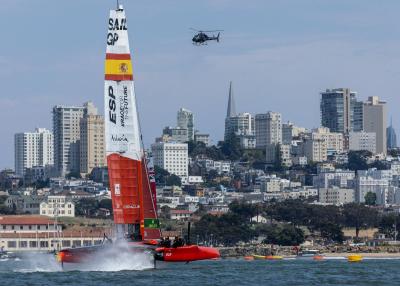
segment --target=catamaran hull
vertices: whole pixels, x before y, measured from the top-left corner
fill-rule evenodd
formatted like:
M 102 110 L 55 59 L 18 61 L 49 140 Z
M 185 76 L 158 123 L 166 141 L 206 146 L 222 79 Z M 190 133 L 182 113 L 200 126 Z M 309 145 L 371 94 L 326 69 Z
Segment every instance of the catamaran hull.
M 220 258 L 219 250 L 211 247 L 206 247 L 194 245 L 190 246 L 185 246 L 174 248 L 157 248 L 155 251 L 155 259 L 168 262 L 189 262 L 193 261 L 215 259 Z

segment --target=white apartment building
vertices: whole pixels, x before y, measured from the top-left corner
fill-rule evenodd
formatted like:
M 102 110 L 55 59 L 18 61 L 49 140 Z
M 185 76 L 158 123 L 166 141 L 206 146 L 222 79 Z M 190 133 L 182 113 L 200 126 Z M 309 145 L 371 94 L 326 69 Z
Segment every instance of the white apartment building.
M 187 129 L 187 140 L 183 142 L 186 142 L 194 140 L 194 117 L 192 112 L 191 111 L 184 108 L 180 108 L 177 114 L 177 126 L 183 129 Z
M 375 179 L 371 177 L 358 176 L 356 179 L 356 188 L 355 201 L 358 203 L 365 203 L 365 195 L 369 192 L 375 193 L 377 196 L 377 204 L 386 204 L 388 194 L 389 186 L 389 179 Z
M 355 201 L 355 192 L 353 189 L 341 188 L 334 187 L 332 188 L 323 188 L 319 189 L 318 196 L 319 194 L 319 202 L 324 204 L 341 205 L 348 203 L 351 203 Z
M 376 133 L 374 132 L 368 132 L 362 131 L 360 132 L 350 132 L 349 135 L 349 150 L 357 151 L 364 150 L 370 151 L 371 153 L 375 154 L 376 152 Z
M 53 123 L 54 145 L 54 164 L 57 171 L 60 176 L 64 176 L 71 171 L 79 172 L 80 168 L 80 121 L 84 113 L 84 107 L 68 106 L 53 106 Z
M 48 196 L 47 201 L 41 203 L 40 206 L 40 214 L 44 216 L 53 217 L 75 217 L 75 205 L 70 198 L 64 195 L 55 195 L 51 196 Z
M 280 113 L 272 112 L 268 112 L 264 114 L 257 114 L 255 117 L 255 124 L 256 146 L 257 148 L 262 149 L 266 148 L 267 145 L 282 143 L 282 122 Z
M 355 178 L 355 173 L 354 171 L 346 170 L 334 170 L 336 171 L 325 172 L 321 172 L 317 175 L 313 177 L 313 186 L 320 189 L 321 188 L 326 188 L 326 189 L 334 187 L 342 188 L 346 188 L 351 185 L 353 181 Z
M 160 143 L 155 143 L 151 146 L 154 164 L 166 170 L 172 174 L 174 174 L 182 178 L 188 177 L 188 145 L 185 143 L 172 143 L 158 142 Z
M 14 135 L 15 141 L 15 171 L 17 175 L 24 176 L 26 169 L 38 166 L 49 166 L 54 164 L 53 139 L 53 134 L 48 130 L 44 128 L 36 128 L 34 132 L 30 132 L 18 133 Z
M 320 127 L 312 130 L 311 137 L 314 141 L 316 139 L 325 140 L 326 144 L 327 152 L 328 155 L 333 154 L 338 154 L 343 153 L 344 147 L 344 141 L 343 134 L 341 133 L 337 133 L 331 132 L 330 133 L 329 128 L 324 127 Z
M 303 147 L 303 153 L 307 158 L 308 162 L 323 162 L 327 160 L 327 145 L 326 140 L 322 139 L 316 139 L 306 138 L 302 145 Z

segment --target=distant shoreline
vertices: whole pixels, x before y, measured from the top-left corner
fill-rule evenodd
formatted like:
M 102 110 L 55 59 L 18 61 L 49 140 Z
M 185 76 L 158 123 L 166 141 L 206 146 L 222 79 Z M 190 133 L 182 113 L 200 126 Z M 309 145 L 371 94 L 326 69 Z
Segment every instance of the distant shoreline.
M 364 257 L 377 257 L 388 258 L 386 257 L 395 258 L 400 258 L 400 253 L 379 252 L 373 252 L 375 253 L 367 252 L 342 252 L 334 253 L 330 252 L 328 253 L 321 253 L 322 256 L 331 257 L 346 257 L 352 254 L 358 254 L 363 256 Z

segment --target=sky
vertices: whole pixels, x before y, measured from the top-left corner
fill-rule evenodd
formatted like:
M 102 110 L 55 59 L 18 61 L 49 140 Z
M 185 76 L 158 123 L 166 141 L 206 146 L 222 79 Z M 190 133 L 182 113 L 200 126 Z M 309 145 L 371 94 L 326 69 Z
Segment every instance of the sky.
M 256 114 L 268 111 L 281 112 L 284 121 L 293 121 L 296 125 L 312 128 L 320 125 L 319 101 L 321 92 L 328 88 L 348 87 L 357 92 L 359 99 L 364 100 L 369 96 L 377 96 L 388 102 L 388 114 L 393 117 L 394 128 L 400 126 L 398 86 L 400 82 L 400 27 L 398 17 L 400 0 L 375 1 L 371 0 L 173 0 L 120 0 L 126 11 L 135 78 L 135 85 L 145 146 L 149 146 L 166 126 L 176 126 L 176 112 L 182 106 L 194 112 L 195 128 L 202 133 L 210 133 L 213 144 L 222 139 L 228 96 L 229 81 L 232 81 L 237 111 Z M 0 168 L 14 167 L 14 133 L 32 131 L 37 127 L 52 128 L 51 110 L 54 105 L 79 105 L 92 100 L 99 109 L 103 111 L 104 63 L 109 9 L 116 7 L 116 0 L 0 0 L 1 43 L 0 48 L 0 135 Z M 191 27 L 204 30 L 223 29 L 220 43 L 213 42 L 205 46 L 191 45 L 192 32 Z

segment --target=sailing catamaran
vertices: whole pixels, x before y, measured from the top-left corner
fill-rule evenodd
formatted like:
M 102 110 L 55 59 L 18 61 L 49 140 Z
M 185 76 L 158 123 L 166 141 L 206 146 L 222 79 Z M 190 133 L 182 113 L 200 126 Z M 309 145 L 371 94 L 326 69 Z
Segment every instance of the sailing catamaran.
M 126 17 L 122 5 L 118 5 L 117 10 L 111 10 L 108 25 L 107 44 L 105 64 L 105 80 L 104 95 L 106 151 L 115 227 L 114 245 L 121 241 L 128 244 L 130 251 L 147 251 L 153 254 L 155 260 L 174 261 L 189 261 L 218 258 L 220 256 L 218 250 L 210 247 L 202 247 L 195 245 L 186 245 L 174 248 L 168 247 L 156 247 L 161 237 L 160 226 L 157 215 L 154 170 L 146 158 L 143 145 L 134 88 L 134 79 L 128 37 Z M 62 263 L 70 262 L 75 263 L 90 260 L 92 255 L 110 247 L 110 242 L 94 246 L 63 249 L 58 252 L 57 258 Z

